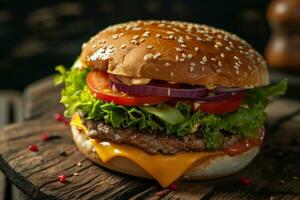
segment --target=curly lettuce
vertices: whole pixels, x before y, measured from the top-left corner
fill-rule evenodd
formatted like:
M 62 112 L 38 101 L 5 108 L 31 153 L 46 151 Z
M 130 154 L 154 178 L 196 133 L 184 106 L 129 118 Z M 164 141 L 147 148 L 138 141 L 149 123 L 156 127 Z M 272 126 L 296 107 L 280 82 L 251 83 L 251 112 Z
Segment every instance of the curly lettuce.
M 241 106 L 237 112 L 221 114 L 207 114 L 200 111 L 194 112 L 191 111 L 191 106 L 182 102 L 177 103 L 174 107 L 164 103 L 153 106 L 134 106 L 134 107 L 118 105 L 102 101 L 91 95 L 86 84 L 86 79 L 89 69 L 80 70 L 74 67 L 67 71 L 62 65 L 55 68 L 59 73 L 55 79 L 55 84 L 64 84 L 64 88 L 61 93 L 61 98 L 60 102 L 66 106 L 65 115 L 69 117 L 75 112 L 79 111 L 83 113 L 87 119 L 94 120 L 103 120 L 116 128 L 124 128 L 133 126 L 142 129 L 148 128 L 154 130 L 158 130 L 167 134 L 174 134 L 181 137 L 187 134 L 198 132 L 203 136 L 207 149 L 217 149 L 222 146 L 224 137 L 222 131 L 228 131 L 234 134 L 241 135 L 246 138 L 251 138 L 256 137 L 266 118 L 266 114 L 264 110 L 268 103 L 270 97 L 279 96 L 284 94 L 287 88 L 287 80 L 283 80 L 275 85 L 247 90 L 243 104 L 246 106 Z

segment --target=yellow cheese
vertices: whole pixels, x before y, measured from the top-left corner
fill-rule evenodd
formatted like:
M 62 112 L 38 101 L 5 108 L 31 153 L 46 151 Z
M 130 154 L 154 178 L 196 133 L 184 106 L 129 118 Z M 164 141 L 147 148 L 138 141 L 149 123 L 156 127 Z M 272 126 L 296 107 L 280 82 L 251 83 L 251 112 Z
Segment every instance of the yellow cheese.
M 115 157 L 120 156 L 128 159 L 140 166 L 144 170 L 152 177 L 158 181 L 162 187 L 166 187 L 175 181 L 189 168 L 197 161 L 201 161 L 203 159 L 223 153 L 221 152 L 181 152 L 174 155 L 150 154 L 136 147 L 128 145 L 121 144 L 117 144 L 112 142 L 104 141 L 98 141 L 91 139 L 97 153 L 101 159 L 104 163 L 108 162 Z M 86 127 L 82 123 L 78 115 L 74 115 L 71 124 L 81 128 L 85 131 L 87 131 Z

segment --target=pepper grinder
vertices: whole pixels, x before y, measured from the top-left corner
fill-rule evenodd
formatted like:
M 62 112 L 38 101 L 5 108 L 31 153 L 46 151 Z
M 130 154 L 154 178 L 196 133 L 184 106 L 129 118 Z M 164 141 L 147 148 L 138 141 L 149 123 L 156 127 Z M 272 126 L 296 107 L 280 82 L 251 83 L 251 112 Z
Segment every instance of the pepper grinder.
M 270 25 L 271 29 L 271 37 L 265 52 L 267 61 L 271 67 L 280 67 L 300 70 L 300 0 L 273 0 L 270 4 L 267 11 L 267 19 Z

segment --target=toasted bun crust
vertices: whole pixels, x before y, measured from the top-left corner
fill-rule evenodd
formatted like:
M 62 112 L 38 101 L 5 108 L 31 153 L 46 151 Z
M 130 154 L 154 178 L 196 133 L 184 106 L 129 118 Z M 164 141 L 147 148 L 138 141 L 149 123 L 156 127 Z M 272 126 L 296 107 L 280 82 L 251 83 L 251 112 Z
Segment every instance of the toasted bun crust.
M 222 155 L 215 156 L 200 162 L 196 162 L 189 170 L 184 173 L 181 179 L 194 180 L 208 179 L 226 176 L 236 172 L 243 168 L 252 161 L 259 151 L 259 147 L 253 147 L 247 151 L 240 154 L 234 156 Z M 104 167 L 115 171 L 134 176 L 146 178 L 151 178 L 143 169 L 133 162 L 128 159 L 121 157 L 116 157 L 106 163 L 103 163 L 96 153 L 93 150 L 93 145 L 88 139 L 86 135 L 78 130 L 76 126 L 71 126 L 74 141 L 77 146 L 82 153 L 91 160 L 96 163 Z
M 122 76 L 138 78 L 145 78 L 212 87 L 216 86 L 250 88 L 269 84 L 269 79 L 266 64 L 262 56 L 258 53 L 247 43 L 235 35 L 216 28 L 203 25 L 174 21 L 134 21 L 108 27 L 91 38 L 87 43 L 82 46 L 82 52 L 80 58 L 83 65 L 98 69 L 107 71 L 108 73 Z

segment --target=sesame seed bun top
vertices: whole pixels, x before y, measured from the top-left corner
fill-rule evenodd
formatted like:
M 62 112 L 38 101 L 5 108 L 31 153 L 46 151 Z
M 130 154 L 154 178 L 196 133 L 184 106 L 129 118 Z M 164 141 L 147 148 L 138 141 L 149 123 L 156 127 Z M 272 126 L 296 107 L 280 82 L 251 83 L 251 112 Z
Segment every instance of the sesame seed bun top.
M 249 88 L 266 85 L 269 83 L 268 73 L 266 63 L 260 54 L 253 49 L 249 44 L 235 35 L 213 27 L 185 22 L 171 21 L 134 21 L 111 26 L 101 31 L 90 39 L 87 43 L 83 44 L 82 51 L 80 59 L 84 66 L 88 66 L 95 69 L 104 70 L 111 74 L 134 78 L 145 78 L 197 85 L 203 85 L 209 87 L 221 86 L 224 87 L 234 87 Z

